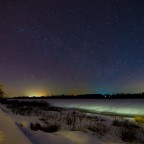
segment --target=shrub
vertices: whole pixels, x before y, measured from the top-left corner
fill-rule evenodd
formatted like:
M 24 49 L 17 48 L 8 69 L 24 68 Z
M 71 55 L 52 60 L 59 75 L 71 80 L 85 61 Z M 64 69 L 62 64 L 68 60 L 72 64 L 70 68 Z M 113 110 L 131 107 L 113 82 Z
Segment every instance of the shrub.
M 121 121 L 116 119 L 112 121 L 114 122 L 112 124 L 115 126 L 121 127 L 132 128 L 141 128 L 135 123 L 127 121 L 129 120 Z
M 41 130 L 45 132 L 51 133 L 55 132 L 59 130 L 60 126 L 56 125 L 49 125 L 45 127 L 42 127 Z
M 116 126 L 121 127 L 123 122 L 119 120 L 115 119 L 114 118 L 112 125 Z
M 125 128 L 127 127 L 122 127 L 121 130 L 121 136 L 122 140 L 127 141 L 131 141 L 129 142 L 136 140 L 136 133 L 135 129 Z
M 137 138 L 138 131 L 137 131 L 140 127 L 136 124 L 126 120 L 127 121 L 124 121 L 120 130 L 120 136 L 122 139 L 122 140 L 131 142 L 132 141 L 136 140 Z
M 41 125 L 38 123 L 35 124 L 31 123 L 30 126 L 31 130 L 32 130 L 36 131 L 41 129 Z
M 66 117 L 66 124 L 68 125 L 72 125 L 73 124 L 73 120 L 71 116 L 68 114 Z
M 92 125 L 88 126 L 88 129 L 99 134 L 100 135 L 105 135 L 109 130 L 108 126 L 104 123 L 103 122 L 99 122 L 94 125 Z
M 140 128 L 140 126 L 133 122 L 131 122 L 127 120 L 125 120 L 122 125 L 124 127 L 132 129 L 136 129 Z
M 60 126 L 56 125 L 52 125 L 42 126 L 38 123 L 35 124 L 31 123 L 30 126 L 31 130 L 37 131 L 38 130 L 44 131 L 45 132 L 52 133 L 58 131 L 60 128 Z
M 134 118 L 136 122 L 143 123 L 144 125 L 144 116 L 135 116 Z

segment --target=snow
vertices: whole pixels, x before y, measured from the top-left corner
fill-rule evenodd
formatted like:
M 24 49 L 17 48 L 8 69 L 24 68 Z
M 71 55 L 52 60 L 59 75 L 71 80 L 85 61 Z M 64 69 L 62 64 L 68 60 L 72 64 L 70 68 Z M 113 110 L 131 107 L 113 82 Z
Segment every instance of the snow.
M 115 134 L 115 131 L 111 131 L 106 134 L 107 135 L 101 136 L 93 132 L 88 130 L 74 131 L 70 130 L 69 126 L 64 123 L 63 122 L 61 128 L 59 131 L 52 133 L 47 133 L 40 130 L 34 131 L 30 129 L 30 123 L 43 123 L 40 119 L 44 116 L 49 122 L 49 118 L 48 115 L 55 116 L 56 116 L 54 120 L 56 120 L 60 117 L 60 113 L 55 111 L 41 111 L 41 114 L 37 115 L 37 116 L 33 114 L 29 116 L 15 115 L 15 114 L 11 112 L 11 110 L 2 105 L 0 111 L 0 144 L 11 144 L 9 143 L 16 144 L 67 144 L 130 144 L 127 142 L 122 141 L 120 137 L 119 136 Z M 85 114 L 90 117 L 97 117 L 101 119 L 104 119 L 107 125 L 111 125 L 112 121 L 115 117 L 105 115 L 97 114 L 83 113 L 79 111 L 75 111 L 79 116 Z M 83 118 L 81 124 L 78 118 L 76 124 L 79 127 L 83 126 L 87 123 L 88 124 L 86 117 Z M 71 110 L 66 110 L 62 111 L 62 118 L 66 117 L 66 115 L 73 112 L 72 108 Z M 54 100 L 50 100 L 53 104 L 58 105 L 58 102 L 55 101 L 55 104 L 54 103 Z M 60 102 L 62 103 L 62 101 L 60 101 L 59 100 L 59 105 L 60 107 Z M 64 104 L 64 100 L 63 102 L 63 106 Z M 70 102 L 66 104 L 68 105 Z
M 144 115 L 144 99 L 92 99 L 72 99 L 58 99 L 60 100 L 54 99 L 49 99 L 46 101 L 56 106 L 68 108 L 76 108 L 91 111 L 89 112 L 102 113 L 107 113 L 129 115 Z
M 55 106 L 67 108 L 71 108 L 87 110 L 91 112 L 98 113 L 106 113 L 128 115 L 143 115 L 144 117 L 144 99 L 45 99 L 45 101 L 46 101 L 51 104 Z M 17 99 L 20 101 L 32 101 L 37 99 Z M 38 101 L 40 101 L 44 99 L 38 99 Z
M 32 144 L 24 134 L 20 130 L 15 124 L 13 120 L 10 116 L 5 113 L 0 109 L 0 144 Z
M 105 113 L 112 114 L 116 114 L 129 115 L 133 116 L 134 115 L 143 115 L 144 117 L 144 99 L 46 99 L 44 100 L 51 104 L 55 106 L 67 108 L 78 109 L 86 110 L 90 112 L 98 113 L 103 114 L 101 113 L 107 114 Z M 39 100 L 33 99 L 18 99 L 16 100 L 23 101 L 31 101 L 35 100 L 37 101 L 41 101 L 44 99 L 37 99 Z

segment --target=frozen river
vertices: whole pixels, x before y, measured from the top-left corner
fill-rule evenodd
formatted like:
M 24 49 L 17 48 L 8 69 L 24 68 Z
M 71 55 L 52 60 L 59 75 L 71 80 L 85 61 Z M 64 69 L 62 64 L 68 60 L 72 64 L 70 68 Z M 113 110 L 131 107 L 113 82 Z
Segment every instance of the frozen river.
M 144 99 L 110 99 L 76 99 L 49 99 L 48 102 L 56 106 L 58 106 L 68 108 L 77 108 L 87 110 L 92 112 L 105 113 L 115 113 L 119 114 L 134 115 L 144 115 Z

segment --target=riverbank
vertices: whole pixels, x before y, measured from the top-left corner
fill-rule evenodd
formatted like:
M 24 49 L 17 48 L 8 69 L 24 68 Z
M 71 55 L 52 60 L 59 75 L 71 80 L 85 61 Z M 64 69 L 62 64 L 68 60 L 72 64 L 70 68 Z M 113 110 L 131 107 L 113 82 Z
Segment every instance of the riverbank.
M 108 144 L 106 143 L 113 144 L 128 144 L 132 143 L 137 144 L 141 144 L 144 140 L 144 131 L 143 126 L 136 122 L 132 119 L 128 117 L 122 116 L 117 116 L 88 113 L 88 112 L 75 109 L 71 109 L 56 107 L 54 107 L 50 104 L 40 101 L 34 102 L 36 101 L 26 102 L 12 101 L 7 103 L 2 106 L 4 113 L 11 117 L 14 122 L 28 139 L 34 144 L 47 144 L 45 143 L 54 144 L 52 143 L 59 144 L 65 143 L 70 144 Z M 130 134 L 130 137 L 126 137 Z

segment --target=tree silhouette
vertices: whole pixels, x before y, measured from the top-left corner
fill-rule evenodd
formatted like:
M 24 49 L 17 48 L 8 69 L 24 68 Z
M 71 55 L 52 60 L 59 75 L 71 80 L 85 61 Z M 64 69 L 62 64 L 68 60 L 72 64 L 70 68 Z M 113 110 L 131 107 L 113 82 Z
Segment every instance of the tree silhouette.
M 2 86 L 4 85 L 0 84 L 0 98 L 3 98 L 4 94 L 4 92 L 2 88 L 4 87 Z

